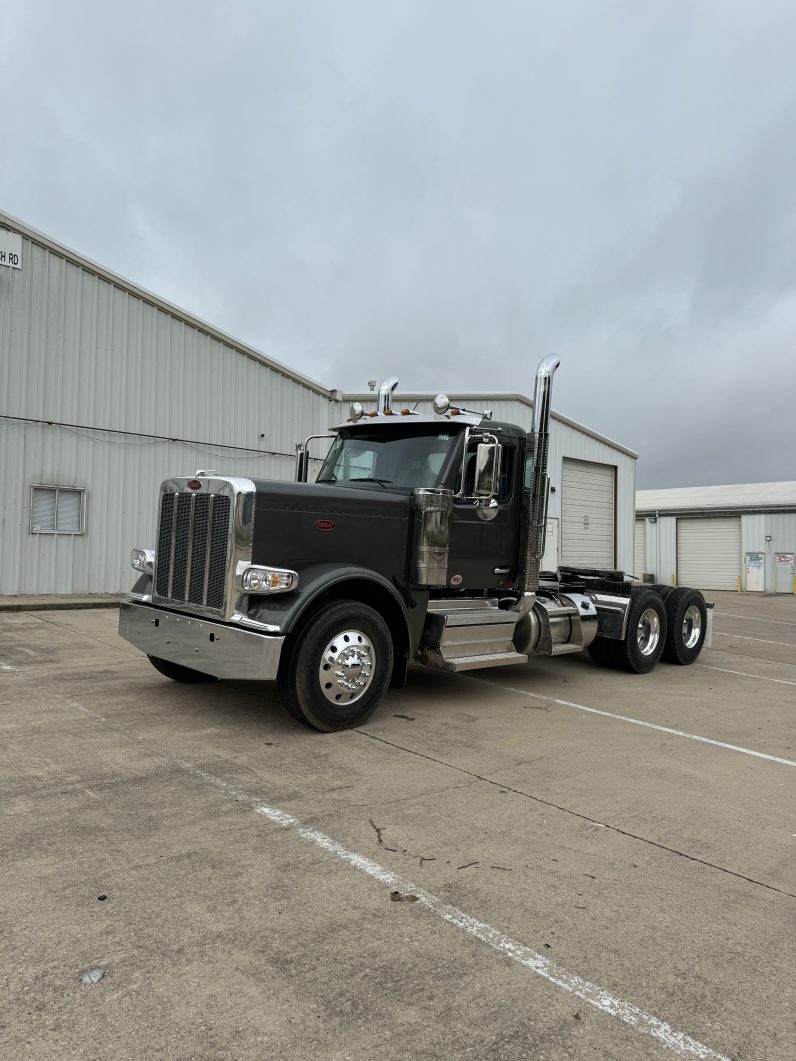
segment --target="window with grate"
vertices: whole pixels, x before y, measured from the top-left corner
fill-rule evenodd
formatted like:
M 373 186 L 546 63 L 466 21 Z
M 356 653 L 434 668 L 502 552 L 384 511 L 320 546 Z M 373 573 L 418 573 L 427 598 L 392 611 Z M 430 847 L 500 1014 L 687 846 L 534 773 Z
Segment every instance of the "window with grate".
M 41 486 L 33 486 L 31 490 L 31 512 L 30 529 L 31 533 L 50 533 L 81 534 L 85 532 L 85 490 L 72 488 Z

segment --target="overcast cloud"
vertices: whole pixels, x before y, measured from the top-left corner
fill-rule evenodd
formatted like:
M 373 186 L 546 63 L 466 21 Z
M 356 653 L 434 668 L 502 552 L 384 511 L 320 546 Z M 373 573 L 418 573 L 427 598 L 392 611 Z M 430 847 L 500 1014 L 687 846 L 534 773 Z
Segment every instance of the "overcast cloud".
M 554 407 L 640 452 L 639 487 L 796 479 L 796 60 L 796 4 L 791 0 L 574 0 L 557 3 L 449 0 L 298 0 L 214 3 L 0 0 L 3 106 L 0 110 L 0 208 L 327 385 L 362 390 L 368 378 L 398 374 L 402 389 L 531 392 L 536 362 L 550 351 L 561 355 Z

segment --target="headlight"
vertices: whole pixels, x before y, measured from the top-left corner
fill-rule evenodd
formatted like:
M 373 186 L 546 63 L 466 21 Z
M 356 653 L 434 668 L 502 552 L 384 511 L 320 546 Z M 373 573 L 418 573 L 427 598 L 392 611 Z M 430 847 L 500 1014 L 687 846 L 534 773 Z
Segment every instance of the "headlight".
M 131 551 L 131 564 L 134 569 L 149 574 L 153 574 L 154 570 L 155 553 L 154 550 L 136 548 Z
M 244 591 L 255 593 L 264 593 L 287 592 L 295 589 L 298 585 L 298 576 L 296 572 L 290 570 L 251 565 L 243 566 L 239 573 L 241 584 Z

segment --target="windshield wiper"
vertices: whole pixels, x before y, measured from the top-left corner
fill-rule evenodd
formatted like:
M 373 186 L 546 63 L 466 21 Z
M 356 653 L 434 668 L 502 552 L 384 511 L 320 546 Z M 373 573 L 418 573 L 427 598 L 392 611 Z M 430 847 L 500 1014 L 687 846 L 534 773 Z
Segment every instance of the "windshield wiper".
M 349 479 L 350 482 L 373 482 L 377 483 L 386 489 L 386 484 L 392 484 L 392 480 L 384 479 L 373 477 L 358 477 Z

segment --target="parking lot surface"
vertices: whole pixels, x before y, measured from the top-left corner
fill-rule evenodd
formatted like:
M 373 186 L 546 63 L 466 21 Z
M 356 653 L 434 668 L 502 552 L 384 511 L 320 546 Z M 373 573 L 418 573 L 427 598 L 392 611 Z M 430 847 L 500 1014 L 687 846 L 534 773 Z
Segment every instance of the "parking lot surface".
M 647 677 L 600 670 L 583 654 L 459 676 L 412 667 L 407 688 L 392 692 L 368 725 L 328 736 L 299 727 L 283 712 L 274 687 L 220 683 L 178 686 L 117 635 L 113 610 L 0 613 L 0 734 L 2 738 L 0 1056 L 43 1058 L 604 1059 L 731 1058 L 737 1061 L 792 1061 L 795 1056 L 796 781 L 796 598 L 715 594 L 714 644 L 692 668 L 660 665 Z

